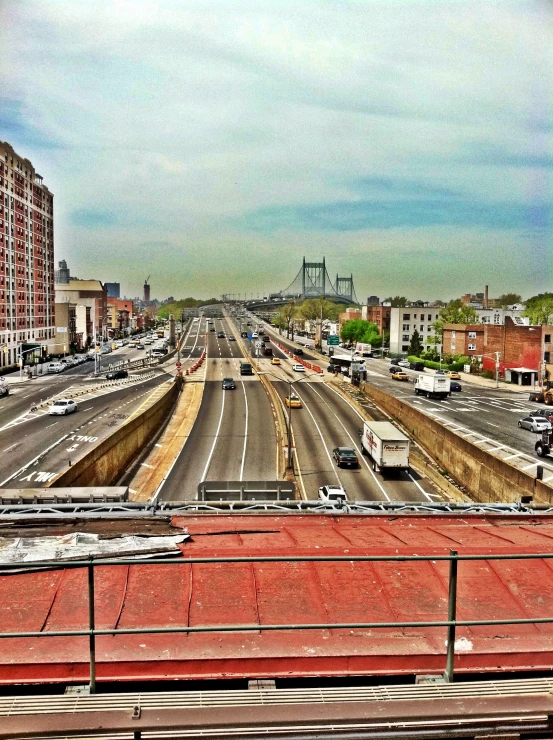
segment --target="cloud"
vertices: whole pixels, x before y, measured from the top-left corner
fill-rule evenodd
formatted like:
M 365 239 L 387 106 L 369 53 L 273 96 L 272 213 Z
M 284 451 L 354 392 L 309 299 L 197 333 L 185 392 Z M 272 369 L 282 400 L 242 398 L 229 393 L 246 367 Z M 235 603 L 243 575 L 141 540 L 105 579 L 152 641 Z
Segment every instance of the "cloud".
M 77 3 L 66 0 L 5 0 L 0 5 L 1 71 L 0 136 L 36 165 L 56 197 L 56 254 L 68 260 L 73 272 L 128 282 L 127 293 L 140 293 L 145 262 L 150 263 L 159 295 L 265 290 L 279 284 L 278 276 L 305 253 L 324 254 L 355 271 L 359 292 L 370 292 L 377 278 L 369 255 L 392 237 L 404 255 L 414 293 L 424 296 L 438 255 L 455 243 L 458 269 L 444 277 L 444 294 L 470 290 L 464 244 L 471 245 L 472 277 L 494 269 L 503 291 L 548 282 L 548 271 L 519 265 L 537 255 L 541 264 L 551 251 L 551 175 L 553 78 L 542 71 L 553 68 L 552 9 L 546 2 L 479 0 L 424 0 L 402 4 L 371 0 L 307 0 L 303 2 L 260 0 L 93 0 Z M 379 270 L 390 282 L 401 279 L 380 260 Z

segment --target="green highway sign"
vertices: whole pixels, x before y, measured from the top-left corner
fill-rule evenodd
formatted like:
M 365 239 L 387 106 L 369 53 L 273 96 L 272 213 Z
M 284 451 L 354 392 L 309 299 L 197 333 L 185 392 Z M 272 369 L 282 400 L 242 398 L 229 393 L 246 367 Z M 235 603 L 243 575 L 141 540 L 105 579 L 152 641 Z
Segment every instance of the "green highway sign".
M 339 343 L 339 336 L 337 335 L 329 335 L 327 339 L 327 344 L 330 345 L 338 345 Z

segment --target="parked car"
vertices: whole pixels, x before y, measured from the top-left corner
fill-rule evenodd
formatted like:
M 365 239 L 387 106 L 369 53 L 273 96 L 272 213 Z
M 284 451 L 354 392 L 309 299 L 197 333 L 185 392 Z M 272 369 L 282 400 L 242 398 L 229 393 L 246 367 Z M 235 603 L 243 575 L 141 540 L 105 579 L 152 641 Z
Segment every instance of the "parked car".
M 397 362 L 398 367 L 409 368 L 410 364 L 408 360 L 401 360 Z
M 119 370 L 111 371 L 107 373 L 106 374 L 106 379 L 110 380 L 115 379 L 120 379 L 127 378 L 128 376 L 128 371 L 123 369 Z
M 392 374 L 392 379 L 405 382 L 409 382 L 409 375 L 403 371 L 399 371 Z
M 231 378 L 223 378 L 222 383 L 222 389 L 225 390 L 231 390 L 236 388 L 235 381 Z
M 410 362 L 409 365 L 410 369 L 412 369 L 418 371 L 424 371 L 424 362 Z
M 53 362 L 48 365 L 47 369 L 47 373 L 58 373 L 62 372 L 67 368 L 66 364 L 58 362 Z
M 552 429 L 552 424 L 542 416 L 538 415 L 537 416 L 529 415 L 518 421 L 518 427 L 529 430 L 536 433 L 540 433 Z
M 292 370 L 296 372 L 305 372 L 305 369 L 303 365 L 299 364 L 295 364 L 292 366 Z
M 151 352 L 151 356 L 155 358 L 161 358 L 165 356 L 166 354 L 165 350 L 164 350 L 160 348 L 153 348 Z
M 389 372 L 394 374 L 402 371 L 401 367 L 395 366 L 397 365 L 393 365 L 389 368 Z
M 299 348 L 295 350 L 295 354 L 298 356 L 302 355 L 304 354 L 303 349 Z
M 59 399 L 54 402 L 49 408 L 48 413 L 51 415 L 66 415 L 70 413 L 76 412 L 78 408 L 77 404 L 71 399 Z
M 355 452 L 352 448 L 344 447 L 337 447 L 333 449 L 333 456 L 337 463 L 337 467 L 358 467 L 359 463 L 357 456 Z
M 450 391 L 457 392 L 458 392 L 462 391 L 462 387 L 460 383 L 456 380 L 452 380 L 450 384 Z

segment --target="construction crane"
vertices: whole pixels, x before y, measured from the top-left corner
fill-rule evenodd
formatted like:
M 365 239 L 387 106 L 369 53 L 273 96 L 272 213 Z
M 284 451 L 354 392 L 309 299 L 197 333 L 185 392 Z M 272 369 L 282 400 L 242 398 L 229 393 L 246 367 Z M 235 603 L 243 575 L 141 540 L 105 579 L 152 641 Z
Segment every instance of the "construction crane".
M 151 273 L 145 280 L 144 284 L 146 284 L 144 285 L 148 284 L 149 279 L 151 275 Z

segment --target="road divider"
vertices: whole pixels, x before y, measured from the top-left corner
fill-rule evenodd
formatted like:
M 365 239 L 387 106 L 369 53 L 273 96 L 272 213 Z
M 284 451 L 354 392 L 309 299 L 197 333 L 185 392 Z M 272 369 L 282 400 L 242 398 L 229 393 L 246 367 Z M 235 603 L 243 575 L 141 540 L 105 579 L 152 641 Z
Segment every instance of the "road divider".
M 409 434 L 436 462 L 446 475 L 450 476 L 468 492 L 474 500 L 483 503 L 513 503 L 529 497 L 536 503 L 553 504 L 553 486 L 483 449 L 419 410 L 381 390 L 367 383 L 361 383 L 360 390 L 381 409 L 406 429 Z

